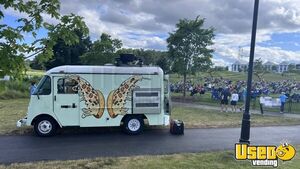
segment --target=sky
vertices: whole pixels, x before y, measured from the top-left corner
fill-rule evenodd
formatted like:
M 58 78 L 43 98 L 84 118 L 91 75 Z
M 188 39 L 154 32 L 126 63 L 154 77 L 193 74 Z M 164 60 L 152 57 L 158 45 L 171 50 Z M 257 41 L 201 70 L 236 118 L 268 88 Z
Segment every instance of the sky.
M 160 50 L 167 50 L 167 45 L 166 40 L 171 32 L 176 30 L 175 24 L 182 18 L 194 19 L 198 16 L 205 18 L 205 28 L 211 27 L 215 28 L 215 33 L 214 44 L 212 47 L 215 51 L 213 54 L 213 61 L 215 65 L 223 66 L 227 66 L 237 60 L 249 61 L 249 56 L 253 12 L 254 0 L 149 0 L 88 0 L 61 0 L 61 6 L 60 13 L 64 15 L 72 13 L 82 16 L 84 20 L 89 28 L 91 38 L 93 41 L 99 38 L 102 33 L 107 33 L 121 40 L 124 48 L 140 48 Z M 300 63 L 300 2 L 297 0 L 260 0 L 258 18 L 255 59 L 261 58 L 264 62 L 269 61 L 276 63 L 284 61 Z M 15 25 L 14 21 L 18 17 L 24 15 L 9 9 L 5 11 L 5 18 L 1 21 L 10 25 Z M 46 31 L 42 29 L 38 33 L 38 37 L 46 36 Z M 33 41 L 33 37 L 29 35 L 25 35 L 25 40 L 29 42 Z M 56 21 L 45 15 L 45 20 L 54 24 Z

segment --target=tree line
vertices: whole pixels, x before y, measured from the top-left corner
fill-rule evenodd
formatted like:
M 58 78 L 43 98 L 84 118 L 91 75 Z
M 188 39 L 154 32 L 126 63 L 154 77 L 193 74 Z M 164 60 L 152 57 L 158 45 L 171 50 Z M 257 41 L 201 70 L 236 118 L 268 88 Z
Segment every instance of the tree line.
M 171 72 L 183 74 L 185 84 L 187 75 L 199 71 L 206 71 L 211 69 L 212 61 L 211 61 L 213 50 L 210 46 L 213 44 L 214 32 L 214 28 L 204 28 L 205 19 L 198 16 L 194 19 L 180 19 L 176 25 L 176 29 L 169 33 L 169 37 L 166 39 L 167 43 L 167 51 L 161 51 L 141 49 L 128 49 L 122 48 L 122 40 L 112 38 L 109 34 L 102 33 L 98 40 L 91 42 L 89 35 L 89 30 L 82 17 L 74 14 L 62 15 L 59 13 L 60 7 L 60 0 L 32 0 L 28 1 L 20 0 L 10 0 L 6 1 L 0 1 L 0 70 L 1 74 L 9 75 L 15 78 L 22 78 L 26 69 L 26 59 L 35 57 L 30 66 L 35 69 L 49 69 L 56 66 L 63 65 L 76 65 L 80 64 L 89 65 L 103 65 L 107 63 L 114 63 L 114 59 L 121 53 L 131 53 L 143 60 L 145 65 L 155 65 L 159 66 L 167 72 Z M 15 21 L 18 26 L 9 25 L 2 21 L 6 16 L 5 9 L 9 9 L 22 14 Z M 39 30 L 46 30 L 47 34 L 44 38 L 37 35 Z M 26 40 L 25 35 L 30 35 L 34 38 L 33 42 Z M 48 22 L 45 16 L 55 19 L 55 23 Z
M 114 64 L 117 57 L 121 54 L 133 54 L 138 58 L 142 60 L 145 65 L 153 65 L 160 66 L 166 73 L 171 71 L 169 56 L 167 51 L 163 51 L 151 50 L 140 49 L 122 48 L 123 44 L 121 40 L 112 38 L 109 34 L 103 33 L 102 34 L 99 39 L 93 42 L 91 41 L 89 36 L 83 36 L 83 34 L 80 30 L 76 30 L 75 34 L 76 33 L 79 38 L 79 42 L 73 45 L 68 45 L 60 38 L 53 47 L 53 57 L 46 61 L 40 60 L 40 57 L 35 57 L 30 63 L 30 67 L 33 69 L 40 69 L 47 70 L 57 66 L 66 65 L 104 65 L 109 63 Z
M 63 39 L 58 39 L 56 43 L 53 47 L 53 57 L 45 62 L 42 61 L 38 55 L 29 66 L 34 69 L 45 69 L 47 70 L 57 66 L 66 65 L 104 65 L 108 63 L 114 64 L 116 58 L 122 53 L 131 54 L 142 60 L 145 65 L 155 65 L 161 67 L 166 73 L 175 72 L 184 75 L 184 83 L 186 80 L 186 75 L 195 73 L 198 71 L 205 71 L 211 68 L 212 64 L 211 59 L 213 50 L 208 48 L 208 46 L 212 45 L 213 29 L 205 29 L 201 28 L 205 20 L 198 17 L 194 20 L 188 20 L 186 19 L 180 20 L 176 26 L 177 30 L 169 34 L 169 38 L 167 39 L 168 47 L 168 51 L 162 51 L 142 49 L 121 48 L 123 44 L 121 40 L 112 38 L 109 34 L 103 33 L 98 40 L 91 42 L 90 37 L 78 29 L 73 31 L 78 37 L 78 43 L 69 46 Z

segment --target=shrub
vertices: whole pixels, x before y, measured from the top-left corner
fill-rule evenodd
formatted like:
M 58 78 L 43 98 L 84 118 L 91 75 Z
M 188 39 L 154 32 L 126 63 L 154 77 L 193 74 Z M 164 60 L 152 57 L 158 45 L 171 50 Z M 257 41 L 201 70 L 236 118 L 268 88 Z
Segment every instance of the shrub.
M 36 84 L 39 82 L 42 77 L 43 76 L 28 76 L 24 77 L 23 81 L 25 81 L 25 82 L 30 84 L 30 83 L 34 81 L 35 83 L 36 81 Z
M 23 98 L 27 98 L 29 97 L 30 79 L 26 79 L 28 80 L 16 80 L 4 81 L 0 81 L 0 99 L 8 99 Z
M 4 81 L 0 81 L 0 92 L 4 91 L 5 89 L 5 82 Z
M 0 99 L 9 99 L 24 98 L 29 98 L 29 92 L 23 92 L 15 90 L 9 89 L 6 90 L 1 92 L 0 95 Z
M 30 83 L 24 81 L 14 80 L 12 81 L 7 81 L 5 82 L 5 86 L 7 90 L 13 90 L 23 92 L 28 92 L 30 87 Z

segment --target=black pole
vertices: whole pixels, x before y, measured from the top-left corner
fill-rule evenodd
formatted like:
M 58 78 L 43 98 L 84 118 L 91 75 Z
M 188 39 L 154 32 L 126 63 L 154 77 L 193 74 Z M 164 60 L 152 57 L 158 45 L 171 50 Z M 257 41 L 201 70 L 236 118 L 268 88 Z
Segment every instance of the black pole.
M 246 143 L 250 144 L 249 137 L 250 139 L 250 115 L 249 111 L 250 109 L 251 89 L 252 81 L 253 65 L 255 46 L 256 33 L 257 25 L 258 10 L 259 4 L 259 0 L 255 0 L 254 7 L 253 20 L 252 29 L 251 44 L 249 62 L 248 71 L 247 90 L 246 101 L 245 106 L 245 110 L 243 116 L 241 130 L 241 134 L 239 142 L 242 143 Z

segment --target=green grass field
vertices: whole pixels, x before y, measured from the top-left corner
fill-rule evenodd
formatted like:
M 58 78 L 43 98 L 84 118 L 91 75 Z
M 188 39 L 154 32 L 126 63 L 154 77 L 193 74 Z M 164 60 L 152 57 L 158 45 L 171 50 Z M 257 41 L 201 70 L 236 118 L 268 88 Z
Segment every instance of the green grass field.
M 0 134 L 21 134 L 29 132 L 31 132 L 30 127 L 21 128 L 17 128 L 16 125 L 17 120 L 18 120 L 24 117 L 26 113 L 29 100 L 30 99 L 13 99 L 9 100 L 0 100 Z
M 186 127 L 191 128 L 207 128 L 230 127 L 239 127 L 241 122 L 242 117 L 242 113 L 220 113 L 219 111 L 211 110 L 205 110 L 177 107 L 172 108 L 172 118 L 177 119 L 182 119 L 185 123 Z M 0 100 L 0 135 L 4 135 L 31 133 L 33 132 L 32 127 L 16 128 L 16 121 L 24 117 L 26 113 L 29 100 L 27 99 L 14 99 L 12 100 Z M 300 120 L 296 119 L 280 117 L 274 117 L 258 115 L 253 115 L 251 123 L 252 126 L 260 126 L 283 125 L 291 125 L 300 124 Z M 95 129 L 91 129 L 91 131 L 95 131 Z M 75 130 L 71 130 L 71 132 L 75 132 Z M 86 132 L 86 129 L 81 131 Z
M 0 165 L 0 169 L 33 169 L 37 168 L 50 169 L 54 168 L 57 169 L 96 169 L 100 168 L 107 169 L 131 169 L 135 168 L 140 169 L 156 169 L 160 168 L 165 169 L 227 169 L 248 169 L 253 168 L 257 169 L 274 168 L 272 167 L 253 167 L 249 161 L 236 161 L 234 158 L 234 151 L 219 151 L 215 152 L 189 153 L 167 155 L 145 156 L 126 157 L 108 158 L 80 159 L 82 160 L 55 161 L 47 161 L 28 163 L 18 163 L 7 165 Z M 298 169 L 300 165 L 300 155 L 296 153 L 296 156 L 291 161 L 283 162 L 279 160 L 278 169 Z M 299 153 L 300 146 L 296 146 L 296 151 L 297 149 Z
M 222 113 L 218 111 L 214 110 L 199 109 L 182 107 L 174 107 L 172 113 L 172 117 L 175 119 L 180 119 L 184 121 L 186 126 L 186 127 L 193 128 L 210 128 L 231 127 L 240 127 L 241 123 L 242 115 L 242 113 Z M 256 126 L 289 125 L 293 125 L 300 124 L 300 119 L 288 118 L 281 117 L 265 116 L 257 114 L 253 114 L 252 116 L 251 114 L 251 126 Z

